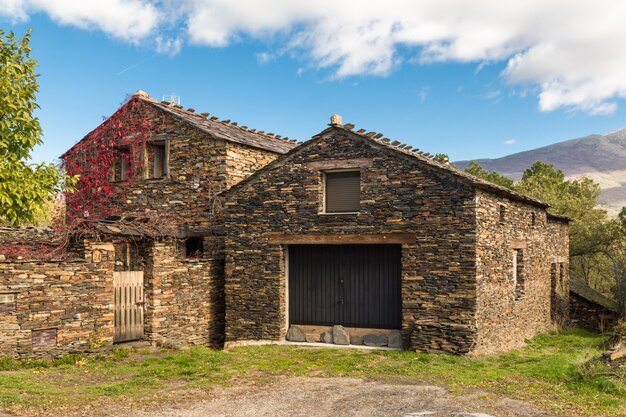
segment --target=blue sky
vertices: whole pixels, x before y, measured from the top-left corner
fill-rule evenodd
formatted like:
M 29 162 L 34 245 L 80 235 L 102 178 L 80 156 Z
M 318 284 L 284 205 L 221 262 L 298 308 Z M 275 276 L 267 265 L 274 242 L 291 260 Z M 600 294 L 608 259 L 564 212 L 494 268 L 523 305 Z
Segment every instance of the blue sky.
M 159 99 L 166 93 L 181 96 L 181 104 L 253 127 L 304 140 L 324 129 L 331 114 L 337 113 L 360 128 L 376 131 L 431 153 L 447 153 L 454 160 L 501 156 L 592 133 L 606 133 L 626 126 L 625 107 L 621 93 L 610 90 L 600 98 L 593 96 L 583 101 L 560 97 L 553 106 L 541 94 L 550 93 L 546 79 L 527 77 L 537 71 L 531 68 L 513 76 L 506 72 L 515 57 L 514 50 L 495 57 L 424 59 L 424 51 L 433 48 L 431 44 L 395 44 L 390 62 L 383 51 L 371 62 L 351 50 L 352 42 L 342 46 L 342 57 L 334 58 L 319 53 L 317 39 L 311 44 L 292 46 L 307 35 L 319 36 L 320 28 L 306 29 L 311 23 L 294 21 L 297 29 L 282 30 L 279 22 L 276 27 L 251 29 L 244 25 L 227 30 L 228 40 L 214 40 L 214 34 L 191 33 L 191 17 L 167 22 L 166 41 L 154 43 L 154 39 L 161 36 L 157 25 L 144 34 L 120 34 L 94 24 L 83 24 L 65 20 L 45 8 L 25 5 L 25 16 L 0 15 L 0 29 L 14 31 L 21 36 L 29 28 L 33 29 L 32 40 L 33 54 L 40 64 L 39 117 L 44 130 L 44 145 L 34 151 L 34 161 L 52 161 L 116 110 L 126 95 L 140 89 Z M 353 48 L 364 48 L 355 40 Z M 320 48 L 334 47 L 332 42 Z M 377 43 L 365 47 L 379 48 Z

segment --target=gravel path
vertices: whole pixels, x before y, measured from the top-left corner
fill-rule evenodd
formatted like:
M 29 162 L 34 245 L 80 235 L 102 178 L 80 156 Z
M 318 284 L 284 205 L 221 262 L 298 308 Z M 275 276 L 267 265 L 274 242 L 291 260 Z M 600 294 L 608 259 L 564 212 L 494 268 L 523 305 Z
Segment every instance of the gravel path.
M 285 378 L 266 383 L 241 382 L 229 387 L 219 387 L 207 394 L 199 392 L 197 397 L 190 401 L 171 408 L 165 407 L 144 411 L 107 407 L 101 408 L 94 414 L 84 412 L 76 415 L 85 416 L 146 417 L 207 417 L 254 416 L 291 417 L 304 416 L 308 417 L 337 416 L 355 417 L 359 416 L 444 417 L 545 417 L 549 415 L 525 403 L 509 399 L 496 399 L 484 392 L 475 392 L 461 396 L 455 396 L 436 386 L 361 380 L 349 378 Z

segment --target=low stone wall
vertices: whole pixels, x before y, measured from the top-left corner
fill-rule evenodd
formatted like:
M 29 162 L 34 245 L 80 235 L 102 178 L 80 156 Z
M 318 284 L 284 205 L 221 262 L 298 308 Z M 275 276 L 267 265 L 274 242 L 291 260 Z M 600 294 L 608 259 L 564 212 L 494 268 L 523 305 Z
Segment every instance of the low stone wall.
M 475 341 L 474 341 L 476 330 L 475 326 L 455 323 L 437 323 L 419 320 L 415 322 L 415 330 L 411 335 L 411 345 L 416 347 L 416 351 L 427 353 L 438 353 L 467 354 L 472 351 Z
M 34 242 L 43 243 L 53 243 L 54 234 L 52 229 L 48 227 L 36 227 L 32 226 L 30 227 L 0 227 L 0 253 L 2 252 L 2 248 L 9 245 L 24 244 L 33 244 Z
M 84 249 L 84 259 L 53 261 L 25 260 L 0 260 L 0 356 L 25 357 L 59 356 L 70 353 L 82 353 L 99 346 L 111 346 L 113 338 L 113 301 L 112 278 L 114 258 L 112 244 L 86 243 Z
M 192 259 L 182 259 L 174 244 L 157 242 L 152 245 L 151 252 L 145 265 L 146 325 L 146 339 L 158 345 L 166 346 L 205 345 L 219 347 L 223 346 L 224 322 L 224 262 L 220 260 Z
M 572 326 L 585 329 L 594 332 L 603 333 L 611 329 L 616 323 L 619 317 L 618 313 L 597 303 L 592 302 L 570 291 L 570 320 Z

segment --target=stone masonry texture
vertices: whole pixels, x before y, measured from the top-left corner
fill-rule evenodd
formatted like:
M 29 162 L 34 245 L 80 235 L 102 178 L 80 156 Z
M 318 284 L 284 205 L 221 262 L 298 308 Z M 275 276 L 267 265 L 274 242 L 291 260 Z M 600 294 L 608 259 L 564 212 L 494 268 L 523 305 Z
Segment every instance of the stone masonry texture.
M 11 309 L 0 310 L 0 355 L 16 357 L 60 356 L 69 353 L 83 353 L 100 344 L 111 345 L 113 334 L 113 244 L 92 242 L 84 244 L 84 259 L 53 261 L 22 260 L 8 261 L 0 261 L 0 294 L 12 294 L 16 300 Z M 33 331 L 56 329 L 56 342 L 46 349 L 33 349 Z M 94 252 L 100 253 L 99 262 L 92 262 Z
M 522 346 L 525 340 L 538 333 L 550 330 L 553 324 L 552 309 L 554 303 L 567 304 L 568 282 L 566 275 L 564 285 L 552 298 L 551 277 L 551 268 L 553 264 L 563 263 L 563 271 L 568 272 L 568 237 L 566 224 L 549 219 L 545 211 L 530 205 L 512 201 L 480 191 L 476 193 L 477 209 L 477 296 L 475 353 L 488 353 L 513 349 Z M 513 259 L 515 249 L 520 252 L 524 263 L 517 281 L 523 281 L 523 288 L 516 294 Z M 562 307 L 554 306 L 560 313 L 560 317 L 567 317 L 567 311 L 561 311 Z M 500 219 L 501 206 L 504 210 L 504 220 Z M 534 215 L 535 225 L 531 224 Z

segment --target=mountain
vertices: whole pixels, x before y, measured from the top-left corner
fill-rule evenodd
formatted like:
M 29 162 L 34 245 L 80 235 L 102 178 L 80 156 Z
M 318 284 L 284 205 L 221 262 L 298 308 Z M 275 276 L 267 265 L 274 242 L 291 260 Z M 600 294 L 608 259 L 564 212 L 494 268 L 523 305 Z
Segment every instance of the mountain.
M 600 200 L 611 214 L 616 214 L 626 203 L 626 127 L 617 131 L 603 135 L 595 134 L 575 139 L 568 140 L 547 146 L 494 159 L 480 159 L 474 160 L 489 171 L 495 171 L 512 179 L 519 180 L 525 170 L 538 160 L 548 163 L 554 164 L 556 168 L 562 170 L 567 178 L 579 178 L 583 176 L 589 177 L 599 183 L 602 189 Z M 454 163 L 460 168 L 465 168 L 470 161 L 459 161 Z

